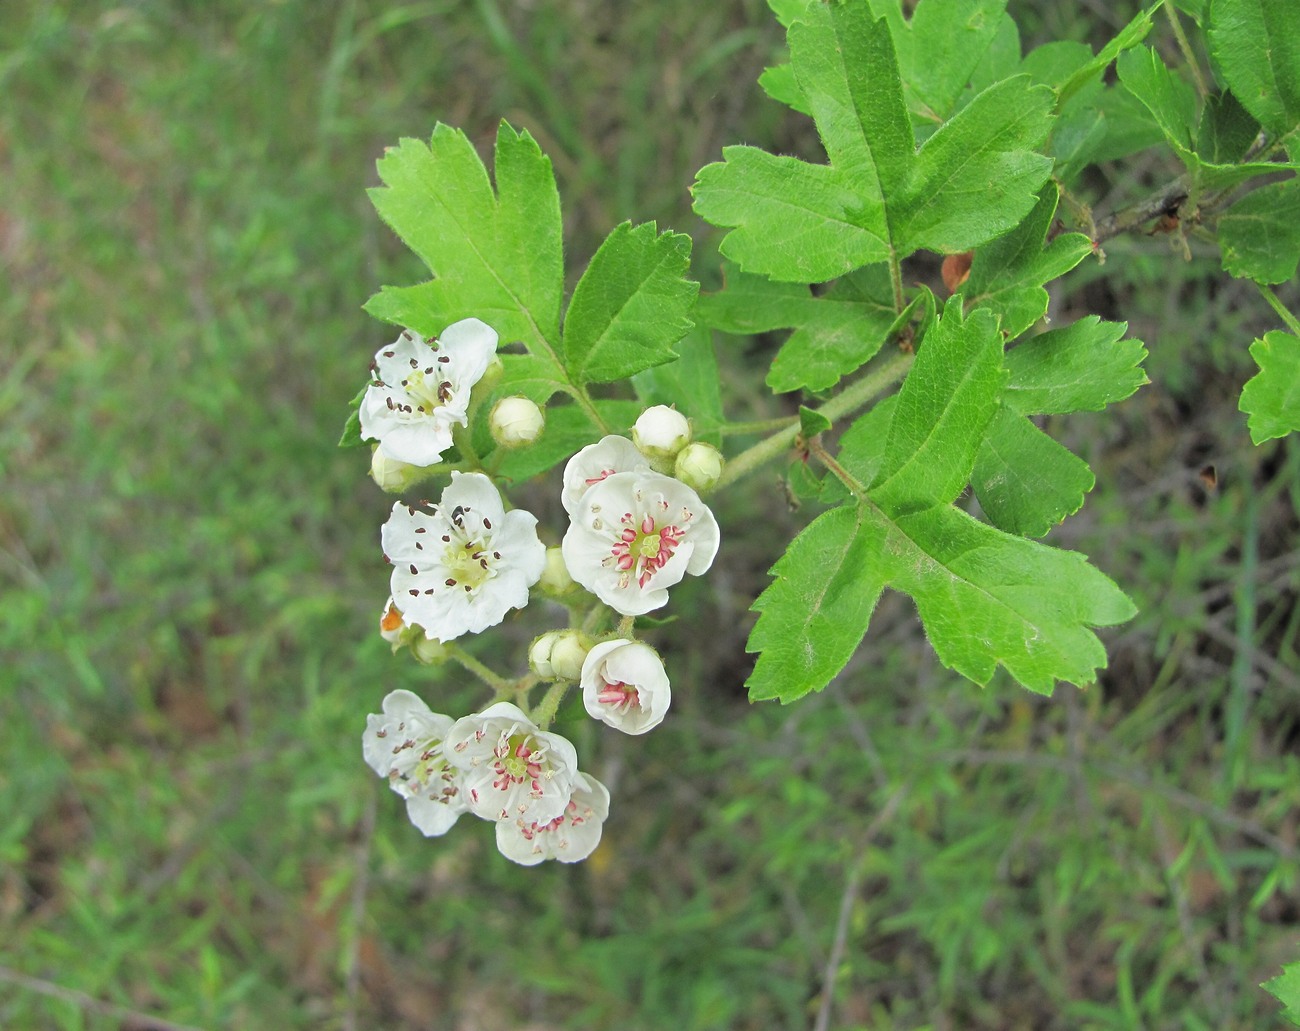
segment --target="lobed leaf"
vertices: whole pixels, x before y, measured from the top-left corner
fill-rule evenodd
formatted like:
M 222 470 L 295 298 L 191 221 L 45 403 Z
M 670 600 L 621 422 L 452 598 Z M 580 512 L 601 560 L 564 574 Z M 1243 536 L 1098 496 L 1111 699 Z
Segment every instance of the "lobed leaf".
M 963 319 L 959 298 L 949 300 L 936 326 L 927 333 L 895 403 L 879 472 L 867 488 L 873 501 L 892 513 L 951 502 L 966 485 L 983 432 L 995 411 L 1006 377 L 1002 369 L 1003 349 L 995 315 L 979 308 Z
M 1223 255 L 1223 266 L 1233 276 L 1250 279 L 1262 284 L 1279 284 L 1294 278 L 1300 261 L 1300 180 L 1292 179 L 1265 185 L 1249 193 L 1225 212 L 1218 220 L 1218 239 Z
M 777 699 L 787 703 L 825 686 L 850 658 L 863 637 L 884 583 L 877 577 L 879 540 L 861 532 L 864 512 L 859 506 L 845 506 L 823 513 L 798 535 L 771 571 L 775 580 L 752 605 L 760 614 L 747 643 L 747 651 L 760 653 L 747 684 L 751 700 Z
M 928 637 L 942 663 L 979 684 L 986 684 L 999 664 L 1029 690 L 1049 695 L 1058 679 L 1080 685 L 1095 681 L 1096 670 L 1106 664 L 1105 650 L 1091 629 L 1128 621 L 1136 611 L 1131 601 L 1081 554 L 1058 550 L 1000 531 L 951 506 L 941 505 L 891 517 L 870 505 L 861 531 L 878 541 L 875 552 L 883 566 L 872 574 L 913 597 Z
M 1147 352 L 1141 342 L 1131 338 L 1121 339 L 1128 324 L 1103 322 L 1096 316 L 1088 316 L 1068 327 L 1049 331 L 1024 342 L 1007 352 L 1005 362 L 1010 378 L 1003 400 L 1009 408 L 1022 414 L 1048 414 L 1078 411 L 1099 411 L 1107 405 L 1130 396 L 1148 380 L 1140 365 Z
M 782 283 L 745 273 L 735 266 L 724 263 L 724 290 L 702 295 L 697 306 L 697 318 L 726 332 L 750 334 L 788 328 L 794 330 L 775 357 L 767 376 L 767 384 L 777 393 L 802 389 L 826 391 L 877 353 L 897 320 L 888 273 L 884 266 L 871 266 L 840 278 L 821 296 L 813 296 L 807 286 Z
M 1015 230 L 979 248 L 974 255 L 969 276 L 960 291 L 968 307 L 982 306 L 999 315 L 1004 336 L 1011 340 L 1028 329 L 1046 313 L 1050 299 L 1043 285 L 1073 268 L 1092 251 L 1091 241 L 1081 233 L 1063 233 L 1045 245 L 1058 206 L 1059 190 L 1050 181 L 1042 190 L 1037 204 Z
M 889 254 L 884 213 L 879 207 L 863 208 L 859 197 L 847 179 L 833 167 L 809 164 L 798 159 L 772 155 L 753 147 L 735 146 L 723 148 L 724 161 L 702 167 L 693 188 L 695 212 L 712 224 L 733 228 L 720 245 L 721 252 L 747 270 L 779 280 L 805 283 L 826 281 L 860 266 L 886 260 Z
M 565 319 L 563 346 L 567 366 L 576 383 L 613 381 L 676 358 L 672 346 L 692 327 L 690 316 L 699 285 L 685 278 L 689 265 L 691 237 L 673 231 L 657 234 L 654 222 L 633 226 L 627 221 L 613 229 L 597 251 L 575 288 Z
M 1021 536 L 1042 537 L 1054 526 L 1082 507 L 1085 494 L 1093 488 L 1096 480 L 1087 464 L 1023 416 L 1000 406 L 978 450 L 970 481 L 985 515 L 998 528 Z
M 1300 29 L 1293 0 L 1216 0 L 1211 6 L 1208 33 L 1211 52 L 1228 86 L 1247 111 L 1266 129 L 1278 136 L 1289 134 L 1300 122 Z M 1300 158 L 1293 149 L 1292 159 Z
M 1281 974 L 1261 984 L 1264 989 L 1276 998 L 1283 1006 L 1282 1014 L 1292 1025 L 1300 1026 L 1300 961 L 1284 966 Z
M 1248 425 L 1253 443 L 1258 444 L 1300 429 L 1300 338 L 1281 331 L 1270 331 L 1250 345 L 1250 354 L 1261 370 L 1245 384 L 1239 401 L 1240 410 L 1249 414 Z

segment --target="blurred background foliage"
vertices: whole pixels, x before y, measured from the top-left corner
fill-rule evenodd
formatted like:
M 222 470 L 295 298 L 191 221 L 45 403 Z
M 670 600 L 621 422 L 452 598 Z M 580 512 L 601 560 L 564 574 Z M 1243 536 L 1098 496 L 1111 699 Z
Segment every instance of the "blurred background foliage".
M 376 543 L 388 503 L 366 478 L 363 454 L 334 449 L 346 404 L 389 331 L 359 310 L 379 284 L 417 281 L 421 267 L 379 223 L 364 195 L 383 147 L 446 120 L 488 149 L 498 117 L 533 132 L 556 164 L 572 271 L 616 221 L 650 219 L 697 235 L 697 276 L 717 286 L 715 241 L 688 208 L 693 173 L 731 141 L 815 154 L 810 125 L 766 100 L 753 83 L 782 40 L 762 1 L 440 0 L 403 4 L 351 0 L 3 2 L 0 23 L 0 551 L 0 1026 L 9 1029 L 285 1028 L 342 1029 L 1256 1028 L 1273 1025 L 1276 1003 L 1255 986 L 1297 956 L 1300 699 L 1297 449 L 1289 441 L 1252 449 L 1234 400 L 1250 371 L 1246 343 L 1273 323 L 1256 296 L 1219 273 L 1212 246 L 1192 240 L 1190 262 L 1162 237 L 1121 238 L 1054 291 L 1058 323 L 1092 312 L 1125 319 L 1150 348 L 1151 385 L 1113 414 L 1060 419 L 1049 428 L 1093 464 L 1099 483 L 1086 508 L 1049 539 L 1086 552 L 1135 596 L 1142 615 L 1107 637 L 1112 665 L 1097 687 L 1040 700 L 1000 680 L 982 692 L 936 665 L 906 599 L 887 598 L 860 655 L 828 691 L 787 709 L 744 701 L 746 607 L 805 512 L 792 512 L 774 468 L 716 500 L 725 546 L 713 574 L 674 595 L 674 622 L 657 633 L 677 689 L 669 722 L 642 740 L 563 724 L 615 798 L 603 845 L 587 864 L 522 870 L 503 859 L 477 824 L 426 843 L 360 759 L 360 729 L 388 689 L 412 687 L 443 712 L 470 712 L 482 694 L 461 675 L 390 656 L 375 630 L 388 579 Z M 1105 40 L 1133 12 L 1131 3 L 1011 3 L 1025 40 Z M 783 414 L 760 386 L 774 341 L 717 338 L 728 409 L 737 419 Z M 1105 213 L 1166 179 L 1173 170 L 1154 152 L 1089 175 L 1083 198 Z M 549 615 L 538 607 L 511 623 L 504 654 L 515 667 Z M 533 495 L 554 537 L 561 526 L 549 479 Z

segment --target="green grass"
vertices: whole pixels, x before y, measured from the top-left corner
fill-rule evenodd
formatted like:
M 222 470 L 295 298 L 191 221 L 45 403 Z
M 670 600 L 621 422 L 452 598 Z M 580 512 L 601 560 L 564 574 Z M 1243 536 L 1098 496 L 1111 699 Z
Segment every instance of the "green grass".
M 0 386 L 0 1026 L 13 1029 L 218 1028 L 807 1028 L 830 995 L 836 1028 L 1259 1028 L 1277 1007 L 1256 985 L 1297 956 L 1300 697 L 1297 450 L 1285 441 L 1252 450 L 1234 399 L 1249 371 L 1244 345 L 1270 323 L 1262 307 L 1203 258 L 1184 266 L 1156 238 L 1115 241 L 1109 259 L 1061 288 L 1059 322 L 1089 310 L 1131 319 L 1156 380 L 1112 418 L 1087 415 L 1053 428 L 1098 471 L 1095 495 L 1052 539 L 1087 552 L 1138 599 L 1143 614 L 1107 636 L 1113 664 L 1098 688 L 1039 700 L 1002 681 L 981 692 L 936 665 L 905 599 L 887 598 L 861 653 L 829 691 L 788 708 L 744 702 L 746 607 L 802 513 L 791 513 L 772 472 L 716 502 L 725 542 L 717 573 L 673 597 L 679 622 L 658 635 L 679 688 L 665 727 L 635 741 L 570 724 L 585 765 L 612 785 L 615 804 L 600 851 L 584 865 L 523 870 L 500 858 L 478 824 L 426 843 L 360 760 L 360 730 L 387 690 L 409 686 L 449 713 L 468 711 L 482 698 L 458 673 L 392 658 L 374 630 L 387 585 L 377 535 L 388 503 L 364 476 L 364 457 L 332 446 L 369 357 L 389 332 L 359 310 L 380 283 L 416 280 L 419 266 L 381 226 L 363 195 L 384 146 L 448 120 L 485 145 L 501 115 L 534 133 L 556 163 L 572 266 L 624 217 L 700 233 L 686 194 L 694 171 L 732 141 L 809 148 L 811 136 L 750 86 L 780 38 L 762 3 L 351 2 L 60 4 L 7 0 L 0 18 L 0 333 L 10 342 Z M 782 414 L 760 391 L 766 345 L 718 339 L 730 410 L 739 419 Z M 1070 4 L 1042 22 L 1068 34 L 1087 30 Z M 1213 462 L 1221 487 L 1207 493 L 1196 472 Z M 517 663 L 532 624 L 506 643 Z M 715 276 L 703 232 L 698 273 Z

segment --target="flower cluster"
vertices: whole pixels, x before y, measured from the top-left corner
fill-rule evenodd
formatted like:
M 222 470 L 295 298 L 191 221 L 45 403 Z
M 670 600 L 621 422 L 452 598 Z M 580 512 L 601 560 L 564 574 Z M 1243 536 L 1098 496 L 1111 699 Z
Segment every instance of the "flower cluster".
M 691 443 L 690 421 L 671 407 L 647 408 L 628 437 L 609 435 L 579 450 L 564 467 L 560 501 L 570 521 L 559 548 L 542 544 L 535 515 L 509 506 L 470 442 L 498 344 L 496 332 L 478 319 L 465 319 L 430 341 L 410 329 L 376 355 L 358 412 L 362 439 L 375 441 L 371 475 L 386 490 L 401 493 L 437 473 L 450 473 L 437 501 L 396 502 L 381 532 L 383 556 L 393 568 L 379 630 L 395 651 L 407 649 L 424 665 L 456 659 L 491 685 L 497 696 L 483 711 L 459 718 L 433 711 L 412 691 L 391 690 L 368 720 L 362 743 L 365 762 L 405 800 L 409 819 L 426 837 L 446 834 L 464 812 L 495 824 L 499 852 L 520 865 L 584 860 L 598 846 L 609 809 L 610 793 L 595 777 L 579 770 L 575 747 L 547 728 L 564 693 L 575 684 L 591 717 L 630 735 L 644 734 L 663 722 L 672 699 L 668 675 L 657 652 L 634 636 L 635 617 L 665 606 L 671 586 L 710 569 L 719 545 L 719 527 L 698 493 L 718 481 L 722 457 L 708 444 Z M 482 633 L 528 605 L 532 591 L 540 591 L 569 608 L 571 627 L 544 631 L 529 648 L 529 672 L 515 681 L 494 674 L 454 643 L 465 635 Z M 506 397 L 492 406 L 486 429 L 499 449 L 530 447 L 546 432 L 543 410 L 525 397 Z M 529 711 L 528 694 L 536 684 L 549 685 L 544 699 Z

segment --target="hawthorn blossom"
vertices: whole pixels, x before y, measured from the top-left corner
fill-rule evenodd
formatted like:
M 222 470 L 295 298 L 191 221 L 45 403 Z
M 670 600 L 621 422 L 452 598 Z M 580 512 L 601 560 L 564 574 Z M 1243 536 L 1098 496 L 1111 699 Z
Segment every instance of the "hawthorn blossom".
M 652 648 L 639 642 L 620 639 L 597 644 L 588 654 L 583 664 L 580 680 L 585 708 L 590 715 L 630 735 L 643 734 L 661 723 L 669 707 L 671 696 L 669 681 L 661 659 Z
M 548 859 L 555 859 L 567 863 L 578 862 L 590 856 L 599 843 L 604 821 L 608 814 L 610 796 L 606 787 L 589 774 L 575 773 L 572 796 L 561 814 L 546 822 L 519 820 L 498 822 L 496 826 L 497 847 L 509 860 L 530 867 Z
M 571 513 L 571 525 L 562 542 L 562 553 L 572 578 L 622 615 L 639 615 L 665 605 L 668 599 L 667 588 L 679 582 L 687 573 L 698 575 L 710 568 L 719 544 L 719 529 L 711 512 L 692 489 L 674 478 L 651 471 L 615 472 L 589 487 Z
M 523 820 L 526 824 L 549 822 L 565 813 L 577 774 L 577 756 L 573 745 L 561 736 L 539 730 L 514 703 L 497 702 L 480 713 L 458 719 L 446 736 L 443 747 L 448 760 L 458 771 L 469 810 L 483 819 L 498 821 Z
M 444 751 L 446 735 L 454 723 L 449 716 L 432 712 L 422 700 L 410 691 L 396 690 L 386 695 L 382 704 L 383 714 L 369 714 L 363 740 L 363 755 L 368 765 L 380 776 L 386 777 L 392 790 L 405 799 L 410 820 L 426 837 L 445 834 L 468 807 L 459 780 L 460 772 L 448 764 Z
M 673 407 L 662 405 L 657 405 L 646 409 L 638 418 L 632 430 L 632 441 L 637 448 L 652 459 L 666 460 L 670 465 L 675 456 L 691 441 L 691 429 L 688 419 Z
M 566 512 L 571 516 L 586 491 L 609 476 L 620 472 L 649 471 L 652 467 L 644 454 L 627 438 L 609 434 L 596 443 L 583 448 L 567 463 L 563 477 L 562 502 Z
M 545 548 L 536 535 L 536 517 L 520 509 L 506 513 L 499 493 L 487 475 L 456 472 L 431 513 L 397 502 L 380 535 L 385 557 L 393 566 L 390 592 L 406 623 L 422 626 L 427 637 L 446 643 L 466 633 L 477 633 L 500 622 L 509 610 L 527 605 L 529 588 L 538 581 L 545 565 Z
M 431 343 L 412 330 L 404 330 L 394 343 L 377 352 L 371 366 L 373 378 L 358 408 L 362 440 L 378 440 L 379 451 L 389 459 L 422 467 L 434 465 L 452 444 L 452 427 L 467 425 L 467 411 L 472 387 L 480 380 L 495 355 L 498 335 L 480 319 L 468 318 L 449 326 Z

